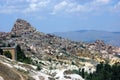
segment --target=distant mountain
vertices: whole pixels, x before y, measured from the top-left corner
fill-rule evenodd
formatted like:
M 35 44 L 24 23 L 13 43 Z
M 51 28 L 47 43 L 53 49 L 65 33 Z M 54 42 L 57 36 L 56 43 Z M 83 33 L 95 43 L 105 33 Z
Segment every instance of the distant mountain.
M 104 31 L 90 30 L 80 30 L 78 31 L 61 32 L 58 32 L 54 33 L 55 35 L 65 38 L 75 41 L 90 42 L 94 42 L 96 40 L 102 40 L 106 42 L 104 43 L 110 44 L 115 46 L 119 46 L 120 48 L 120 32 L 110 32 Z

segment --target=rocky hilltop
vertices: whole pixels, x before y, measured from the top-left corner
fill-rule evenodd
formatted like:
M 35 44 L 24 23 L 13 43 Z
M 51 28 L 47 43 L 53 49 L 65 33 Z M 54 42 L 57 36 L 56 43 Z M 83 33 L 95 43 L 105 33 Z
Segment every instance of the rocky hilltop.
M 35 30 L 31 25 L 31 24 L 24 20 L 18 19 L 17 19 L 15 23 L 13 28 L 12 28 L 11 32 L 15 34 L 20 35 L 29 33 L 33 33 Z
M 67 70 L 71 70 L 76 69 L 78 70 L 84 68 L 86 72 L 91 72 L 95 71 L 95 66 L 100 62 L 107 62 L 111 64 L 118 62 L 120 62 L 119 54 L 120 52 L 120 48 L 110 45 L 105 44 L 104 41 L 98 40 L 97 40 L 93 43 L 91 43 L 77 42 L 66 39 L 50 34 L 45 34 L 36 30 L 31 24 L 26 21 L 21 19 L 17 19 L 10 33 L 0 33 L 0 39 L 2 44 L 2 42 L 4 43 L 20 45 L 22 50 L 25 54 L 26 57 L 30 57 L 32 60 L 31 64 L 38 67 L 41 71 L 37 72 L 33 69 L 32 68 L 30 72 L 28 66 L 27 69 L 29 70 L 22 70 L 26 72 L 28 71 L 28 75 L 29 75 L 38 80 L 41 78 L 43 79 L 41 80 L 47 80 L 46 77 L 47 76 L 49 75 L 50 80 L 61 80 L 66 79 L 66 76 L 72 80 L 76 79 L 79 80 L 85 80 L 80 76 L 76 77 L 73 75 L 72 74 L 70 75 L 63 73 Z M 36 77 L 35 75 L 33 76 L 32 74 L 37 74 Z M 25 66 L 20 66 L 25 68 L 27 67 Z M 14 65 L 18 65 L 16 63 L 16 61 Z M 13 66 L 11 66 L 15 68 L 17 67 Z M 0 61 L 5 62 L 1 60 L 0 60 Z M 9 65 L 11 65 L 10 63 Z M 39 67 L 40 65 L 40 69 Z M 44 72 L 44 76 L 43 74 Z M 39 76 L 38 74 L 39 73 Z M 43 77 L 40 77 L 41 76 Z
M 26 55 L 28 52 L 28 55 L 32 55 L 31 52 L 34 53 L 36 54 L 34 55 L 41 56 L 43 54 L 49 54 L 54 56 L 55 55 L 59 55 L 61 53 L 66 53 L 75 55 L 85 53 L 82 55 L 88 57 L 94 56 L 90 54 L 93 53 L 90 51 L 94 51 L 98 53 L 98 55 L 99 55 L 104 52 L 108 55 L 111 54 L 117 54 L 119 53 L 115 52 L 116 49 L 120 49 L 118 48 L 110 45 L 106 45 L 103 41 L 99 40 L 98 40 L 94 43 L 88 43 L 78 42 L 70 41 L 70 40 L 55 36 L 56 35 L 49 34 L 45 34 L 38 31 L 34 28 L 31 25 L 31 24 L 26 21 L 21 19 L 17 19 L 11 31 L 12 38 L 11 36 L 10 40 L 11 38 L 12 42 L 14 42 L 21 45 L 25 52 L 26 50 Z

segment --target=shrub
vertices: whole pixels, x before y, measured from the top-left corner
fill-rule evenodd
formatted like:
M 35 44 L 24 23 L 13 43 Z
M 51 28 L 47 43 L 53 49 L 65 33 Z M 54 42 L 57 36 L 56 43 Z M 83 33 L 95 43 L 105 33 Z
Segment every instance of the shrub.
M 37 65 L 37 70 L 41 70 L 41 68 L 42 70 L 41 65 Z
M 98 64 L 97 67 L 96 71 L 93 73 L 88 74 L 87 79 L 88 80 L 120 80 L 120 64 L 118 63 L 119 64 L 115 64 L 112 66 L 108 65 L 110 64 L 106 64 L 100 63 L 102 64 Z
M 20 45 L 17 45 L 16 49 L 17 51 L 17 60 L 21 62 L 28 63 L 26 64 L 31 64 L 32 63 L 32 59 L 30 57 L 26 57 L 24 52 L 21 48 Z
M 4 55 L 9 58 L 12 59 L 12 55 L 11 55 L 10 51 L 4 51 Z
M 3 55 L 3 51 L 4 50 L 0 49 L 0 55 Z

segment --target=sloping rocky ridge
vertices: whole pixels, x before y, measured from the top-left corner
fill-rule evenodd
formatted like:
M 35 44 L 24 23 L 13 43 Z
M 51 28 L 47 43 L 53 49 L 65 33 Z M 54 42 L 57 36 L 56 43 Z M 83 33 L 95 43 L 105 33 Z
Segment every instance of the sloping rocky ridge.
M 21 45 L 23 50 L 27 53 L 25 54 L 29 56 L 33 55 L 39 57 L 37 58 L 41 58 L 45 56 L 45 54 L 51 55 L 53 56 L 57 56 L 61 53 L 65 54 L 66 53 L 74 55 L 82 55 L 84 57 L 93 57 L 94 55 L 91 53 L 95 52 L 93 53 L 99 53 L 95 55 L 99 57 L 101 57 L 106 55 L 107 57 L 107 55 L 115 53 L 115 50 L 120 48 L 118 48 L 110 45 L 106 45 L 103 41 L 98 40 L 94 43 L 88 43 L 78 42 L 70 41 L 70 40 L 59 37 L 49 34 L 45 34 L 38 31 L 34 28 L 26 21 L 21 19 L 17 19 L 17 20 L 14 25 L 11 31 L 11 35 L 14 36 L 9 39 L 13 40 L 11 41 Z M 100 53 L 105 52 L 106 54 L 103 53 L 103 55 Z
M 3 80 L 35 80 L 26 73 L 21 70 L 23 69 L 20 69 L 21 66 L 17 66 L 21 64 L 22 65 L 23 65 L 23 63 L 19 63 L 15 61 L 12 61 L 12 60 L 0 55 L 0 76 L 2 79 Z M 1 79 L 0 78 L 0 80 L 1 80 Z
M 4 64 L 0 63 L 0 75 L 2 75 L 2 77 L 6 80 L 15 80 L 16 79 L 21 80 L 19 75 L 14 71 L 6 66 Z
M 31 57 L 34 65 L 41 65 L 42 70 L 41 71 L 41 72 L 50 76 L 54 79 L 59 80 L 63 80 L 64 78 L 64 77 L 59 75 L 59 72 L 63 71 L 63 72 L 67 69 L 74 69 L 85 68 L 85 71 L 89 72 L 93 72 L 95 69 L 96 64 L 97 64 L 102 61 L 103 62 L 108 61 L 112 64 L 116 62 L 120 62 L 120 59 L 116 57 L 115 58 L 116 54 L 113 53 L 119 53 L 119 48 L 114 46 L 106 45 L 103 41 L 99 40 L 95 41 L 97 42 L 92 43 L 76 42 L 49 34 L 45 34 L 41 32 L 38 31 L 33 27 L 26 21 L 21 19 L 17 19 L 10 33 L 0 33 L 1 35 L 0 39 L 5 41 L 6 42 L 20 45 L 22 49 L 25 53 L 27 57 Z M 88 70 L 91 69 L 91 71 Z M 36 77 L 35 75 L 34 77 Z M 72 78 L 70 79 L 72 80 Z M 31 75 L 31 72 L 30 73 Z

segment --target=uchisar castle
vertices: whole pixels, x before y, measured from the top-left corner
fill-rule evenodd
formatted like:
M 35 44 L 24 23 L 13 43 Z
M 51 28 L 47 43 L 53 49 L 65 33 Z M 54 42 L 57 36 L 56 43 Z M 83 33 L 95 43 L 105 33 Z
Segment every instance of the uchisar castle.
M 0 32 L 0 80 L 120 80 L 120 72 L 119 74 L 120 68 L 120 48 L 110 45 L 106 44 L 101 40 L 97 40 L 93 43 L 77 42 L 62 38 L 57 36 L 53 34 L 47 34 L 40 32 L 34 28 L 31 24 L 26 21 L 21 19 L 17 19 L 11 31 L 11 32 L 6 33 L 4 32 Z M 105 69 L 106 71 L 106 76 L 102 76 L 102 74 L 105 74 Z M 107 66 L 107 67 L 104 66 L 108 65 Z M 116 73 L 116 75 L 113 74 Z

